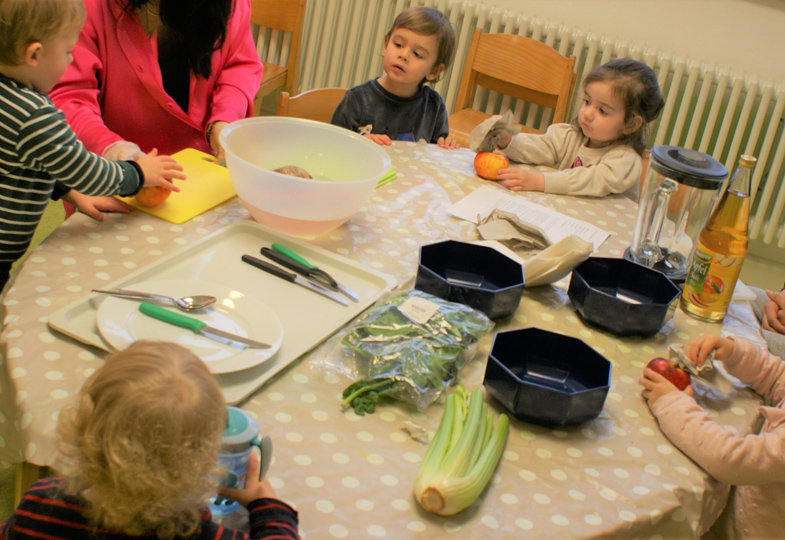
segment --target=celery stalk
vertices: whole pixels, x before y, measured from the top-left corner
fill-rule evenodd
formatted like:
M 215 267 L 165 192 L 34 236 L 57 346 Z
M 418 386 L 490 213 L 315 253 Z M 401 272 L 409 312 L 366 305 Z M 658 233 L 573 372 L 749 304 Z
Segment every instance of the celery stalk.
M 425 510 L 444 516 L 456 514 L 471 505 L 480 495 L 490 480 L 503 452 L 509 430 L 509 418 L 502 413 L 494 427 L 493 416 L 484 401 L 481 388 L 476 389 L 468 396 L 460 384 L 446 399 L 444 412 L 436 433 L 427 450 L 414 479 L 414 489 L 415 497 Z

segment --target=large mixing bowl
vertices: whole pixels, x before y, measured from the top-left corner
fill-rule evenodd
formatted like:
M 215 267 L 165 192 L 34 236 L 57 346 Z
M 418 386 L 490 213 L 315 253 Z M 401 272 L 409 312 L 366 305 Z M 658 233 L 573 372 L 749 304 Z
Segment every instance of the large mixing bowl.
M 359 210 L 372 193 L 380 177 L 390 169 L 390 158 L 379 145 L 347 129 L 324 123 L 297 118 L 268 116 L 247 118 L 231 123 L 220 132 L 220 140 L 225 150 L 229 175 L 241 201 L 256 221 L 287 234 L 300 237 L 312 237 L 321 235 L 341 225 Z M 273 171 L 284 166 L 296 166 L 305 169 L 314 179 L 301 178 Z

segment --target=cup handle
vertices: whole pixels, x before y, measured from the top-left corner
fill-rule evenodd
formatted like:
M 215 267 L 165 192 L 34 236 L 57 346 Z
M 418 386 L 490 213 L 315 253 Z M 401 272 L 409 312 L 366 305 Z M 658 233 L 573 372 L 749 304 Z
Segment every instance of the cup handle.
M 265 477 L 268 471 L 272 456 L 272 439 L 266 434 L 254 438 L 251 442 L 251 444 L 259 449 L 260 453 L 260 461 L 259 478 L 260 480 Z

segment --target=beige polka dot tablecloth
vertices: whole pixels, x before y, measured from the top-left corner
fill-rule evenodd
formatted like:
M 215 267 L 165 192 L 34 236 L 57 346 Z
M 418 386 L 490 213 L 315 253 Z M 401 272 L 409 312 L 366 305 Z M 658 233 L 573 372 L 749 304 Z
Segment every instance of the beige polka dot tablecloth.
M 525 290 L 518 311 L 494 330 L 535 327 L 579 337 L 612 362 L 612 384 L 602 412 L 595 420 L 557 430 L 513 420 L 503 459 L 487 490 L 474 505 L 456 516 L 444 518 L 424 513 L 412 496 L 412 479 L 427 447 L 402 429 L 414 423 L 433 433 L 443 413 L 440 402 L 420 412 L 394 403 L 381 406 L 375 414 L 361 417 L 340 408 L 340 393 L 350 382 L 335 365 L 340 332 L 278 374 L 242 404 L 274 439 L 274 457 L 269 476 L 279 495 L 299 508 L 304 538 L 453 538 L 592 537 L 616 534 L 626 537 L 688 537 L 706 530 L 724 506 L 728 488 L 711 479 L 663 436 L 639 393 L 638 377 L 650 357 L 665 355 L 669 344 L 686 342 L 704 332 L 728 332 L 761 341 L 750 306 L 735 302 L 722 326 L 698 322 L 679 311 L 653 338 L 621 338 L 585 325 L 570 306 L 566 278 L 555 285 Z M 88 294 L 90 289 L 111 283 L 248 215 L 236 198 L 184 224 L 174 225 L 139 212 L 107 216 L 102 224 L 80 215 L 70 218 L 30 255 L 4 297 L 0 382 L 0 458 L 42 465 L 55 464 L 55 427 L 59 409 L 68 404 L 86 377 L 102 364 L 104 352 L 84 346 L 47 328 L 47 315 Z M 476 239 L 474 225 L 449 216 L 447 207 L 486 182 L 474 175 L 469 150 L 446 151 L 433 145 L 395 142 L 388 150 L 398 179 L 380 188 L 348 223 L 313 243 L 397 279 L 402 289 L 413 287 L 420 245 L 446 239 Z M 595 254 L 619 258 L 629 245 L 636 212 L 636 203 L 621 197 L 588 199 L 528 193 L 521 196 L 614 233 Z M 740 434 L 754 426 L 759 398 L 741 386 L 730 398 L 696 388 L 699 400 L 717 421 Z M 462 381 L 470 390 L 481 385 L 492 335 L 481 339 L 476 358 L 460 373 Z M 501 412 L 499 403 L 487 398 L 495 414 Z

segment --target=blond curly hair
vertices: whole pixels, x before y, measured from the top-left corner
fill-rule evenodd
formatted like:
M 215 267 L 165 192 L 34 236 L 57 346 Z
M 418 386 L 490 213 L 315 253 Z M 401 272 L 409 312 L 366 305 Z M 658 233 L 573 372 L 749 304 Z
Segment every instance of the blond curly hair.
M 68 479 L 68 491 L 79 495 L 87 501 L 88 516 L 94 525 L 136 535 L 153 532 L 164 538 L 192 534 L 200 525 L 200 509 L 208 497 L 216 492 L 217 478 L 215 465 L 227 416 L 225 401 L 217 383 L 203 362 L 188 350 L 174 343 L 139 341 L 111 356 L 84 384 L 76 405 L 61 412 L 58 426 L 62 439 L 62 452 L 65 458 L 63 471 Z
M 20 64 L 23 60 L 23 49 L 28 45 L 34 42 L 44 42 L 57 36 L 63 31 L 79 30 L 85 21 L 85 11 L 83 0 L 1 0 L 0 5 L 0 62 L 10 66 Z

